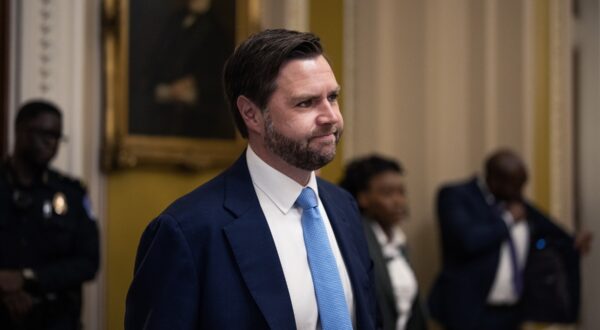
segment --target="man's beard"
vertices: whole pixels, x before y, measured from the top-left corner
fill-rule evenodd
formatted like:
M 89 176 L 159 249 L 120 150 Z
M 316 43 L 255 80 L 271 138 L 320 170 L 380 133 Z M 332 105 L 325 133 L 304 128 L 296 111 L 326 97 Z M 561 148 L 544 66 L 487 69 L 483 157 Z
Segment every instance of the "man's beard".
M 264 139 L 266 147 L 289 164 L 298 168 L 309 171 L 313 171 L 319 169 L 330 162 L 335 157 L 336 149 L 335 145 L 339 142 L 342 131 L 339 127 L 334 126 L 325 131 L 320 132 L 316 135 L 321 135 L 325 133 L 333 133 L 335 137 L 335 144 L 330 151 L 324 151 L 311 149 L 309 145 L 311 137 L 304 141 L 300 140 L 295 140 L 284 135 L 275 129 L 267 109 L 265 112 L 265 130 L 266 134 Z

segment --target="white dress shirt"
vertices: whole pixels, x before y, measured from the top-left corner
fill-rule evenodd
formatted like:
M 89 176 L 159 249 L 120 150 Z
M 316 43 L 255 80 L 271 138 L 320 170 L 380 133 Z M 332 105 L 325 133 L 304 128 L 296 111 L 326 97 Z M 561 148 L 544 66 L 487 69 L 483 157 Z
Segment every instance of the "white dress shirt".
M 304 187 L 285 175 L 270 166 L 257 156 L 249 145 L 246 152 L 247 164 L 260 205 L 265 216 L 274 241 L 285 278 L 293 309 L 297 329 L 308 330 L 321 329 L 318 320 L 318 308 L 304 241 L 301 220 L 301 209 L 293 205 Z M 334 256 L 336 260 L 347 304 L 355 327 L 354 303 L 350 280 L 332 228 L 319 195 L 316 178 L 313 172 L 307 186 L 312 188 L 317 196 L 319 209 L 325 225 Z
M 511 305 L 517 303 L 520 297 L 515 293 L 514 283 L 512 279 L 513 273 L 510 249 L 508 241 L 504 241 L 501 246 L 500 251 L 500 257 L 493 284 L 488 296 L 487 302 L 492 305 Z M 502 216 L 515 246 L 517 257 L 517 264 L 522 272 L 526 263 L 529 244 L 529 227 L 526 219 L 516 222 L 508 210 L 504 210 Z M 490 192 L 482 179 L 478 179 L 479 185 L 489 205 L 494 205 L 496 201 L 494 196 Z
M 392 286 L 396 304 L 396 309 L 399 315 L 396 324 L 396 330 L 404 330 L 407 322 L 411 314 L 412 305 L 418 290 L 416 278 L 405 256 L 401 252 L 401 247 L 406 247 L 406 236 L 398 225 L 393 228 L 391 240 L 388 237 L 378 223 L 371 221 L 371 226 L 379 244 L 381 246 L 383 257 L 387 260 L 387 268 Z

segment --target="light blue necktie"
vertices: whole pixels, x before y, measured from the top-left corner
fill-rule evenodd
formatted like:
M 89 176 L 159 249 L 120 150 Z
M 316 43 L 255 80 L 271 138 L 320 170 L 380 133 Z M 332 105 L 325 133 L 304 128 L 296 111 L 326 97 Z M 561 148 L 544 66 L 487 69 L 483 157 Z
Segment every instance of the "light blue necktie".
M 303 189 L 295 203 L 303 209 L 301 220 L 304 239 L 316 297 L 322 330 L 345 329 L 352 329 L 352 324 L 335 258 L 329 242 L 326 229 L 317 206 L 318 205 L 315 193 L 311 188 L 308 187 Z

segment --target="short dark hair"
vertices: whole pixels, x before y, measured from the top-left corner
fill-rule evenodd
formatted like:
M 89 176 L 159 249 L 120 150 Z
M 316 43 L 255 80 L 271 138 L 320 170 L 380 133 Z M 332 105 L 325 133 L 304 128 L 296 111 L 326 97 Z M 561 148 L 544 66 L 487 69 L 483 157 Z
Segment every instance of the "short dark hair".
M 510 149 L 505 148 L 501 148 L 489 155 L 484 164 L 485 175 L 487 179 L 492 177 L 499 180 L 507 180 L 511 178 L 517 170 L 521 170 L 526 171 L 525 166 L 522 160 L 516 152 Z
M 254 34 L 237 47 L 225 64 L 223 76 L 224 87 L 229 105 L 239 131 L 244 138 L 248 138 L 248 131 L 237 107 L 237 99 L 240 95 L 244 95 L 253 102 L 263 111 L 276 88 L 275 81 L 282 65 L 290 60 L 316 57 L 323 54 L 323 50 L 319 37 L 311 33 L 306 33 L 282 29 L 271 29 Z
M 58 107 L 49 101 L 43 100 L 33 100 L 35 101 L 30 101 L 21 106 L 17 114 L 15 121 L 15 128 L 35 118 L 39 115 L 43 113 L 50 113 L 54 114 L 60 118 L 62 118 L 62 114 Z
M 347 164 L 344 175 L 339 184 L 356 198 L 359 193 L 368 190 L 369 184 L 372 178 L 381 173 L 390 171 L 395 172 L 401 175 L 404 173 L 404 169 L 400 163 L 392 159 L 378 155 L 375 154 L 355 159 Z

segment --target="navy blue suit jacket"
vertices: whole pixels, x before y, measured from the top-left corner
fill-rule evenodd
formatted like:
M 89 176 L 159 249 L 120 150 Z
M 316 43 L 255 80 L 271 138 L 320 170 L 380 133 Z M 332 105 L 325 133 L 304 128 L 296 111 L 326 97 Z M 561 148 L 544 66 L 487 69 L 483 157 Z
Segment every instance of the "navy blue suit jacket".
M 448 327 L 455 329 L 477 329 L 479 320 L 483 315 L 488 295 L 495 279 L 501 244 L 508 238 L 509 232 L 504 222 L 486 201 L 476 179 L 464 183 L 446 186 L 441 189 L 438 196 L 438 217 L 442 242 L 442 251 L 443 261 L 441 274 L 435 283 L 429 298 L 429 305 L 432 316 Z M 571 283 L 569 289 L 573 291 L 572 299 L 578 300 L 578 256 L 573 247 L 573 239 L 558 227 L 546 216 L 530 204 L 526 203 L 527 218 L 530 231 L 530 247 L 525 272 L 525 286 L 521 304 L 527 304 L 529 298 L 540 292 L 531 293 L 534 287 L 533 283 L 543 282 L 541 278 L 528 279 L 529 270 L 539 254 L 538 248 L 548 247 L 538 244 L 542 241 L 560 249 L 560 258 L 566 261 L 569 265 Z M 528 319 L 528 315 L 523 315 L 523 319 Z M 554 274 L 536 274 L 542 276 Z M 549 301 L 545 303 L 552 304 L 556 302 Z M 573 306 L 578 307 L 575 301 Z M 551 321 L 551 316 L 546 321 Z
M 209 182 L 177 200 L 147 227 L 141 239 L 135 265 L 134 278 L 129 290 L 126 303 L 125 329 L 295 329 L 295 323 L 292 306 L 283 272 L 274 242 L 254 189 L 248 170 L 245 156 L 241 156 L 233 166 Z M 362 228 L 359 212 L 350 195 L 330 183 L 318 179 L 319 194 L 330 220 L 350 277 L 355 303 L 356 321 L 359 329 L 373 329 L 375 325 L 375 299 L 372 290 L 372 266 Z

